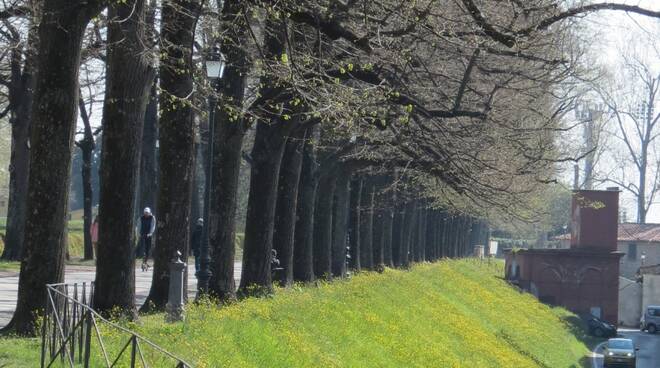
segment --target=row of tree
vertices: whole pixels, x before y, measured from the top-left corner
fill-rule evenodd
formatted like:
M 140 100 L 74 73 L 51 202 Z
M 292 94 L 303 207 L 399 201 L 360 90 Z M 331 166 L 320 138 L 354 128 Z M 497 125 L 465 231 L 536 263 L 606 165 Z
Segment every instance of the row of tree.
M 201 0 L 89 0 L 85 2 L 17 0 L 0 9 L 0 18 L 18 30 L 20 42 L 15 43 L 17 71 L 7 81 L 24 83 L 8 93 L 18 100 L 7 104 L 11 118 L 29 122 L 24 180 L 23 217 L 12 213 L 24 228 L 20 243 L 21 267 L 17 310 L 6 330 L 34 334 L 36 315 L 44 306 L 43 285 L 62 281 L 71 160 L 80 98 L 79 70 L 91 53 L 104 64 L 99 214 L 100 219 L 94 304 L 101 312 L 118 308 L 134 316 L 134 221 L 139 183 L 153 184 L 153 175 L 140 179 L 138 173 L 158 170 L 156 250 L 152 285 L 146 305 L 163 308 L 168 288 L 168 264 L 177 250 L 187 254 L 195 180 L 197 131 L 208 107 L 204 97 L 213 94 L 218 99 L 214 135 L 205 137 L 216 147 L 208 174 L 213 176 L 207 224 L 212 257 L 211 291 L 222 301 L 235 298 L 234 263 L 238 180 L 241 160 L 249 161 L 250 175 L 240 295 L 266 294 L 272 287 L 272 248 L 276 248 L 284 266 L 278 277 L 282 283 L 345 275 L 347 240 L 353 269 L 368 269 L 467 254 L 472 245 L 486 241 L 483 218 L 527 215 L 534 192 L 554 179 L 556 163 L 569 158 L 559 156 L 554 139 L 573 96 L 556 96 L 560 84 L 580 74 L 571 64 L 570 29 L 563 19 L 604 9 L 618 9 L 659 17 L 659 13 L 632 6 L 600 4 L 564 9 L 555 0 L 511 1 L 505 10 L 497 0 L 427 1 L 382 0 L 367 2 L 329 0 L 225 1 L 210 4 Z M 218 46 L 228 60 L 224 78 L 217 85 L 202 78 L 204 55 Z M 145 131 L 145 120 L 153 125 L 157 118 L 158 162 L 154 162 L 156 139 Z M 250 153 L 244 152 L 244 140 L 253 133 Z M 85 139 L 94 133 L 85 128 Z

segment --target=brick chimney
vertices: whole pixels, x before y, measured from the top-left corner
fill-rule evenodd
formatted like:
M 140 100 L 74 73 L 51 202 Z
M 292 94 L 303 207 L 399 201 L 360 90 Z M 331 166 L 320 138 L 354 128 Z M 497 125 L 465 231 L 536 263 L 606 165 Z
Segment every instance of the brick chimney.
M 585 190 L 574 191 L 572 199 L 572 217 L 571 248 L 576 249 L 582 249 L 609 253 L 617 250 L 618 212 L 619 190 L 615 187 L 609 188 L 605 191 Z

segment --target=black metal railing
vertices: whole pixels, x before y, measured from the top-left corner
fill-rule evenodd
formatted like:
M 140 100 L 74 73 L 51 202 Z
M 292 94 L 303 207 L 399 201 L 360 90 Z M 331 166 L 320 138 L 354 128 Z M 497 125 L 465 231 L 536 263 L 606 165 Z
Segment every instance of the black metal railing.
M 177 368 L 191 368 L 190 364 L 172 354 L 145 338 L 130 330 L 104 318 L 95 311 L 92 304 L 94 289 L 94 283 L 84 283 L 80 284 L 47 284 L 47 305 L 41 328 L 41 368 L 50 367 L 59 361 L 59 365 L 74 367 L 104 366 L 109 368 L 118 366 L 145 367 L 153 366 L 154 361 L 158 361 L 158 366 L 170 365 Z M 113 346 L 123 346 L 120 350 L 111 353 L 103 334 L 112 335 Z M 151 354 L 144 354 L 147 350 Z

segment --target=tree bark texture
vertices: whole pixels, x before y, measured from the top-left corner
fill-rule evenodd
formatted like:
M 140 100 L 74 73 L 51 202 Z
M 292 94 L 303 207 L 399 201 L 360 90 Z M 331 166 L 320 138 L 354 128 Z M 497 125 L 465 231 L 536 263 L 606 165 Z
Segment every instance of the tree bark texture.
M 305 129 L 298 129 L 287 141 L 279 175 L 278 186 L 279 186 L 277 199 L 275 223 L 274 229 L 273 248 L 277 251 L 277 255 L 279 259 L 281 271 L 275 275 L 277 280 L 284 286 L 290 286 L 293 282 L 293 259 L 297 204 L 299 183 L 302 164 L 302 151 L 305 138 Z
M 437 211 L 433 209 L 429 209 L 427 213 L 426 232 L 426 243 L 425 252 L 426 260 L 432 262 L 437 260 L 436 250 L 437 240 L 437 228 L 438 230 L 437 221 L 438 217 Z
M 427 210 L 423 207 L 418 210 L 418 223 L 417 232 L 418 230 L 416 249 L 416 256 L 415 258 L 416 262 L 423 262 L 427 259 L 425 258 L 426 238 L 426 230 Z
M 439 222 L 440 223 L 439 238 L 439 249 L 438 253 L 440 258 L 444 258 L 448 256 L 447 242 L 448 234 L 448 230 L 449 218 L 446 212 L 443 212 L 440 214 L 441 218 Z
M 139 190 L 139 200 L 138 213 L 145 207 L 155 208 L 156 204 L 158 172 L 157 157 L 158 127 L 158 100 L 157 83 L 155 80 L 152 85 L 148 103 L 146 108 L 142 138 L 142 144 L 139 181 L 140 185 Z
M 241 115 L 249 67 L 249 61 L 245 52 L 245 44 L 247 28 L 243 14 L 244 1 L 236 0 L 225 0 L 222 5 L 222 19 L 227 26 L 223 34 L 224 39 L 221 49 L 227 60 L 225 75 L 220 85 L 219 107 L 215 115 L 214 155 L 212 169 L 213 178 L 216 185 L 211 188 L 210 208 L 209 241 L 211 249 L 211 262 L 212 274 L 209 283 L 210 293 L 223 301 L 235 299 L 234 263 L 236 242 L 236 214 L 238 203 L 238 193 L 243 143 L 247 127 L 247 123 Z
M 308 128 L 307 137 L 304 143 L 303 152 L 303 158 L 300 179 L 297 204 L 293 266 L 293 275 L 295 281 L 310 282 L 315 279 L 313 262 L 314 226 L 315 219 L 314 215 L 315 209 L 316 195 L 318 187 L 318 177 L 317 172 L 318 168 L 315 143 L 313 138 L 317 135 L 318 125 L 313 128 Z
M 109 22 L 108 35 L 109 48 L 107 57 L 106 90 L 103 114 L 104 131 L 102 148 L 98 251 L 95 285 L 94 306 L 98 311 L 107 312 L 117 308 L 130 315 L 135 315 L 135 256 L 134 252 L 135 236 L 135 210 L 145 112 L 155 73 L 150 59 L 145 55 L 144 41 L 145 37 L 144 18 L 145 12 L 145 0 L 133 0 L 111 5 L 108 11 Z
M 360 260 L 361 268 L 369 270 L 374 270 L 373 247 L 373 223 L 374 185 L 370 179 L 363 179 L 363 188 L 360 205 Z
M 332 263 L 332 272 L 333 276 L 342 278 L 346 276 L 347 266 L 347 238 L 349 211 L 350 195 L 350 172 L 341 169 L 337 178 L 333 204 L 333 228 Z
M 95 142 L 91 127 L 88 114 L 83 100 L 79 97 L 79 102 L 80 116 L 84 124 L 84 136 L 82 140 L 76 143 L 82 154 L 82 159 L 81 172 L 83 192 L 83 223 L 84 253 L 83 258 L 86 260 L 92 260 L 94 257 L 94 251 L 91 237 L 92 211 L 93 190 L 92 187 L 92 166 L 93 152 L 95 148 Z
M 10 66 L 11 80 L 8 87 L 9 99 L 11 134 L 11 150 L 9 170 L 10 177 L 7 219 L 4 243 L 5 246 L 1 258 L 5 260 L 19 260 L 22 254 L 21 250 L 24 238 L 24 233 L 26 213 L 30 155 L 29 144 L 31 119 L 30 115 L 32 106 L 35 79 L 33 75 L 37 42 L 36 22 L 31 22 L 27 45 L 24 49 L 18 45 L 20 38 L 16 39 L 16 43 L 12 49 Z
M 358 272 L 361 270 L 360 253 L 360 214 L 360 208 L 363 185 L 361 178 L 356 178 L 351 181 L 350 188 L 350 197 L 349 234 L 349 241 L 350 247 L 349 251 L 350 257 L 349 267 L 353 270 Z
M 382 209 L 378 208 L 379 209 L 374 209 L 373 216 L 373 243 L 372 241 L 374 269 L 381 270 L 384 266 L 384 232 L 385 214 Z
M 258 125 L 252 155 L 250 188 L 246 221 L 243 260 L 243 266 L 241 279 L 240 292 L 245 295 L 269 293 L 272 289 L 271 256 L 279 171 L 286 141 L 288 128 L 281 123 L 274 123 L 260 122 Z
M 393 258 L 393 237 L 394 215 L 392 209 L 388 205 L 383 211 L 383 217 L 384 215 L 383 224 L 383 262 L 386 267 L 394 267 Z
M 36 315 L 46 306 L 44 285 L 63 281 L 65 246 L 62 241 L 67 219 L 68 196 L 71 173 L 71 159 L 77 115 L 78 91 L 78 79 L 82 40 L 85 27 L 91 18 L 101 10 L 101 2 L 89 1 L 84 4 L 72 3 L 68 0 L 53 0 L 43 3 L 43 16 L 39 25 L 40 48 L 36 64 L 36 84 L 33 96 L 30 161 L 31 174 L 28 183 L 23 260 L 20 273 L 17 306 L 12 319 L 5 330 L 12 330 L 19 334 L 35 334 Z
M 160 117 L 159 122 L 159 171 L 158 190 L 156 218 L 157 222 L 153 254 L 154 258 L 152 285 L 143 309 L 152 306 L 161 310 L 166 304 L 169 284 L 169 265 L 177 251 L 187 255 L 189 240 L 190 208 L 195 157 L 194 146 L 195 130 L 192 107 L 188 99 L 193 92 L 193 72 L 192 51 L 196 24 L 202 8 L 201 0 L 170 0 L 163 2 L 161 20 L 161 56 L 159 73 L 161 92 L 159 96 Z
M 392 255 L 393 263 L 395 267 L 401 267 L 403 264 L 403 249 L 404 243 L 403 236 L 404 238 L 405 211 L 405 207 L 400 205 L 395 208 L 393 220 L 392 235 Z
M 271 256 L 279 170 L 287 137 L 296 126 L 296 120 L 288 121 L 283 118 L 281 111 L 274 106 L 292 97 L 281 87 L 275 86 L 282 81 L 272 80 L 272 76 L 263 76 L 259 96 L 279 96 L 268 100 L 260 108 L 266 112 L 266 116 L 260 117 L 257 123 L 254 146 L 252 152 L 250 188 L 246 219 L 242 274 L 239 292 L 243 295 L 259 295 L 268 294 L 272 291 Z M 280 19 L 269 17 L 265 22 L 265 35 L 264 46 L 265 58 L 270 59 L 280 56 L 285 51 L 286 37 L 286 24 Z
M 336 184 L 336 176 L 330 173 L 321 177 L 318 189 L 316 206 L 314 218 L 314 271 L 317 278 L 329 280 L 332 275 L 332 260 L 331 256 L 332 242 L 333 200 Z
M 401 256 L 401 268 L 407 268 L 410 266 L 411 256 L 411 243 L 412 245 L 416 221 L 416 204 L 413 200 L 412 202 L 408 203 L 405 210 L 403 225 L 402 244 L 400 258 Z

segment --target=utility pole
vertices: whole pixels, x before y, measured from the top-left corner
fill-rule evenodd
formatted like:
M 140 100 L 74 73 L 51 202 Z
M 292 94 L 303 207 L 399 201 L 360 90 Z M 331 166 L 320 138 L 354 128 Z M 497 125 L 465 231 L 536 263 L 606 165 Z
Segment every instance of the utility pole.
M 579 185 L 579 174 L 576 172 L 574 176 L 574 185 L 575 189 L 578 189 L 593 190 L 593 175 L 595 156 L 596 145 L 595 138 L 596 131 L 595 126 L 595 120 L 600 118 L 602 114 L 603 108 L 601 105 L 594 105 L 588 102 L 581 105 L 577 105 L 575 109 L 576 118 L 583 124 L 584 151 L 585 155 L 584 176 L 584 180 L 582 186 Z

